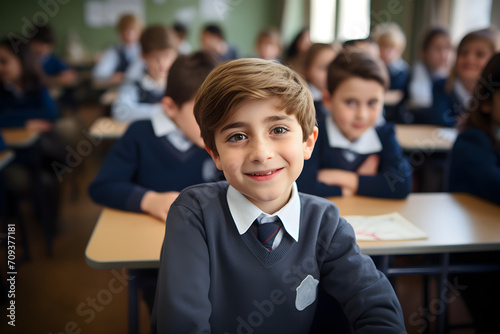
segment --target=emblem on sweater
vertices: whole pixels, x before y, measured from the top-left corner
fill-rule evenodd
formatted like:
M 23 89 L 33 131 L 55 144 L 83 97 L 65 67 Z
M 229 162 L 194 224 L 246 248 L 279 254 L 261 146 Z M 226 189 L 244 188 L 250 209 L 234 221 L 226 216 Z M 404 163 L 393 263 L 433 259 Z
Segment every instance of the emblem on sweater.
M 309 274 L 301 283 L 296 289 L 296 298 L 295 305 L 297 310 L 301 311 L 310 305 L 316 300 L 317 294 L 317 288 L 319 281 Z

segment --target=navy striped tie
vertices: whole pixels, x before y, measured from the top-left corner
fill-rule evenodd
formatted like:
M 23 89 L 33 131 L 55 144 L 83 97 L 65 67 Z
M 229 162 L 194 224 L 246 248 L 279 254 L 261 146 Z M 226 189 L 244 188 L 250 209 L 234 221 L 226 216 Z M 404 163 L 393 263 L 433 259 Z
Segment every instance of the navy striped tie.
M 257 236 L 259 240 L 264 246 L 270 250 L 272 250 L 272 246 L 275 239 L 282 225 L 280 219 L 276 216 L 270 217 L 266 217 L 259 216 L 257 219 Z

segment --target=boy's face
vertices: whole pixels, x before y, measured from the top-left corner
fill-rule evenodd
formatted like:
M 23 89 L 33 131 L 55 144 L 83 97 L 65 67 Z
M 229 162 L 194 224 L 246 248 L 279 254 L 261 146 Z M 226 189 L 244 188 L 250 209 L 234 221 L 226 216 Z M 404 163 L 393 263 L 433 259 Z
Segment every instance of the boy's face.
M 280 54 L 280 46 L 276 43 L 270 38 L 264 38 L 258 43 L 257 50 L 257 51 L 260 57 L 264 59 L 272 60 L 278 58 Z
M 163 106 L 165 111 L 167 115 L 177 126 L 184 134 L 184 135 L 196 145 L 201 148 L 203 148 L 204 144 L 199 127 L 194 116 L 194 112 L 193 112 L 195 100 L 194 98 L 184 103 L 179 107 L 175 103 L 171 98 L 165 97 L 162 101 Z
M 374 80 L 368 80 L 357 77 L 352 77 L 342 82 L 331 96 L 327 91 L 323 98 L 323 102 L 326 108 L 329 109 L 335 122 L 342 133 L 348 140 L 353 141 L 357 139 L 368 129 L 374 126 L 381 113 L 384 99 L 384 87 L 378 82 Z
M 267 99 L 248 102 L 238 109 L 215 133 L 215 144 L 218 150 L 218 154 L 208 150 L 216 164 L 217 168 L 223 171 L 227 181 L 250 201 L 266 213 L 274 213 L 283 207 L 288 201 L 291 195 L 292 185 L 301 173 L 305 159 L 309 159 L 311 155 L 317 135 L 317 128 L 304 143 L 302 128 L 294 115 L 288 115 L 283 111 L 276 108 L 274 99 Z
M 128 45 L 135 43 L 139 40 L 140 34 L 140 29 L 136 27 L 133 26 L 125 28 L 119 32 L 121 40 L 122 40 L 123 44 Z
M 173 49 L 167 49 L 163 50 L 156 50 L 142 55 L 143 59 L 146 64 L 148 73 L 155 79 L 162 79 L 166 80 L 167 75 L 170 68 L 177 56 L 177 52 Z
M 403 52 L 402 48 L 396 45 L 388 43 L 381 43 L 380 46 L 380 57 L 383 61 L 385 64 L 389 65 L 400 58 L 401 58 Z

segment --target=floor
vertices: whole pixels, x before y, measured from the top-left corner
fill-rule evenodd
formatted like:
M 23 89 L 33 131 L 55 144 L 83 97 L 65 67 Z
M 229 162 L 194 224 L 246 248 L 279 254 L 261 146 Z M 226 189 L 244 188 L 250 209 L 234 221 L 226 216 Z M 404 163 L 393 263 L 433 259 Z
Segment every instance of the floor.
M 16 310 L 15 327 L 8 325 L 9 320 L 6 316 L 6 305 L 2 305 L 0 313 L 0 333 L 23 333 L 66 334 L 72 333 L 115 334 L 127 333 L 127 298 L 126 279 L 115 280 L 115 277 L 125 277 L 126 273 L 119 270 L 114 271 L 93 269 L 86 264 L 84 254 L 86 246 L 101 208 L 90 200 L 87 194 L 87 187 L 97 172 L 111 143 L 102 142 L 92 150 L 72 172 L 64 174 L 61 186 L 62 195 L 59 232 L 54 242 L 54 255 L 48 258 L 45 252 L 45 243 L 39 224 L 32 219 L 30 207 L 26 206 L 22 213 L 26 219 L 27 237 L 31 250 L 31 260 L 18 264 L 15 285 L 15 302 Z M 407 327 L 408 333 L 423 333 L 428 326 L 433 326 L 432 318 L 441 311 L 438 299 L 431 300 L 431 313 L 427 316 L 423 313 L 421 276 L 408 276 L 397 278 L 396 290 L 401 302 Z M 470 320 L 460 298 L 452 290 L 449 297 L 451 323 L 466 322 Z M 77 115 L 81 129 L 88 127 L 91 121 L 101 113 L 99 109 L 91 107 L 80 110 Z M 145 304 L 140 304 L 140 334 L 149 333 L 149 318 Z M 4 280 L 7 255 L 3 246 L 0 250 L 0 268 Z M 453 334 L 471 334 L 473 330 L 453 330 Z M 18 243 L 16 251 L 22 255 L 22 246 Z M 69 145 L 77 145 L 82 137 Z M 110 282 L 116 285 L 110 287 Z

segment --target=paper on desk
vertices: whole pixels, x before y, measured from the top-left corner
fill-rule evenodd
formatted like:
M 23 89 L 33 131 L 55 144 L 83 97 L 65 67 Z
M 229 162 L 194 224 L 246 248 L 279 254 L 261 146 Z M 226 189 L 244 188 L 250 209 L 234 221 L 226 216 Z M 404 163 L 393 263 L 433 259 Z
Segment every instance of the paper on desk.
M 458 130 L 455 128 L 439 128 L 437 133 L 438 137 L 439 137 L 452 143 L 454 143 L 458 135 Z
M 357 240 L 365 241 L 382 240 L 402 240 L 427 238 L 427 235 L 421 230 L 398 213 L 394 212 L 386 215 L 370 216 L 344 216 L 345 219 L 353 226 Z

